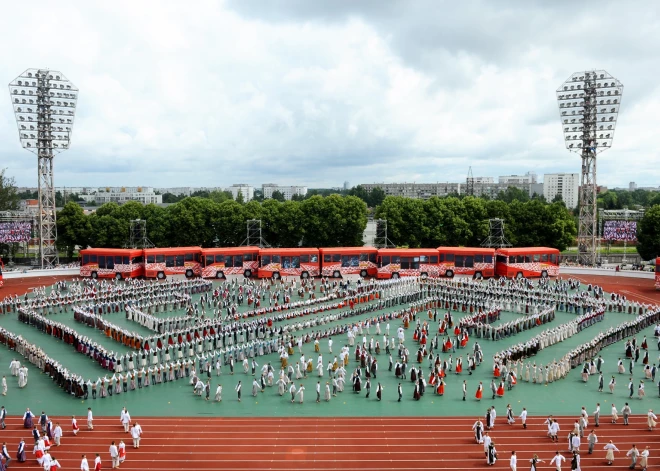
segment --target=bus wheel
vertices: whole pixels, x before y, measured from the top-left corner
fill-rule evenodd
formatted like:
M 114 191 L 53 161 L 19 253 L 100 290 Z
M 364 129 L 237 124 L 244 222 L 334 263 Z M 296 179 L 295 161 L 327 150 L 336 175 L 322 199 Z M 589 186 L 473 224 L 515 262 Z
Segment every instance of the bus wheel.
M 360 275 L 361 278 L 366 278 L 368 275 L 367 271 L 365 270 L 361 270 Z
M 333 278 L 341 278 L 341 275 L 339 271 L 335 270 L 333 273 Z
M 428 278 L 428 274 L 426 272 L 422 272 L 424 273 L 421 273 L 421 277 L 422 279 L 426 279 Z
M 246 269 L 243 274 L 245 278 L 250 278 L 252 275 L 252 273 L 250 269 Z
M 279 280 L 280 278 L 280 273 L 278 272 L 274 272 L 272 276 L 273 279 L 275 280 Z
M 122 276 L 121 273 L 116 273 L 115 275 L 115 279 L 118 280 L 122 280 Z
M 541 273 L 541 278 L 548 278 L 548 272 L 545 270 L 544 269 Z
M 164 272 L 158 272 L 157 275 L 157 279 L 162 280 L 164 280 L 166 278 L 166 274 L 165 276 Z
M 454 272 L 451 270 L 447 270 L 446 273 L 446 277 L 449 278 L 453 278 L 454 276 Z
M 225 277 L 223 272 L 222 271 L 218 271 L 216 274 L 216 278 L 219 279 L 224 279 Z
M 400 275 L 399 277 L 399 273 L 393 273 L 392 275 L 392 279 L 399 279 Z
M 96 279 L 98 278 L 98 273 L 95 271 L 91 273 L 91 278 Z
M 523 273 L 521 272 L 517 272 L 516 277 L 516 279 L 522 279 L 523 277 Z
M 191 269 L 187 269 L 185 273 L 186 278 L 192 278 L 193 276 L 193 271 Z
M 309 273 L 306 271 L 305 271 L 301 273 L 301 278 L 304 279 L 308 279 L 309 277 Z
M 474 279 L 481 280 L 483 277 L 482 273 L 480 272 L 476 272 L 474 276 Z

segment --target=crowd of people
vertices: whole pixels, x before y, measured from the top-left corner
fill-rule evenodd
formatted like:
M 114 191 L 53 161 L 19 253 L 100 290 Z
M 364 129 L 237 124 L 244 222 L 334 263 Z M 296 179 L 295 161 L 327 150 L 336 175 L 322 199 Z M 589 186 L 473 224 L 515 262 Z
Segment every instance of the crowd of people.
M 32 235 L 32 222 L 28 221 L 17 221 L 13 222 L 0 222 L 0 243 L 4 244 L 8 244 L 25 242 L 31 239 Z

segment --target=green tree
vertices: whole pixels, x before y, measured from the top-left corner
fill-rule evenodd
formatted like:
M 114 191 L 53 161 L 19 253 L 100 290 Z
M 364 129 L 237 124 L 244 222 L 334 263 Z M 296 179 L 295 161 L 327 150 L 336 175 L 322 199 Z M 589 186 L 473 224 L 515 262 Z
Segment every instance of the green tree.
M 373 208 L 380 206 L 383 202 L 386 196 L 384 190 L 379 187 L 375 187 L 370 191 L 368 205 Z
M 280 202 L 284 202 L 285 200 L 285 198 L 282 192 L 278 190 L 274 190 L 272 194 L 272 199 Z
M 563 202 L 563 198 L 561 194 L 562 193 L 557 193 L 554 198 L 553 198 L 551 202 L 554 203 L 559 202 Z
M 89 217 L 85 215 L 83 209 L 76 202 L 68 202 L 57 214 L 57 245 L 60 250 L 65 249 L 68 257 L 72 257 L 76 246 L 84 248 L 88 246 L 91 227 Z
M 429 228 L 427 225 L 427 214 L 424 201 L 410 198 L 388 196 L 377 209 L 375 214 L 377 219 L 386 219 L 388 226 L 388 237 L 392 242 L 398 246 L 421 247 L 429 236 Z
M 0 171 L 0 210 L 17 210 L 20 198 L 17 191 L 14 178 L 5 176 L 5 168 Z
M 236 202 L 240 204 L 244 204 L 245 202 L 245 200 L 242 191 L 239 190 L 237 193 Z
M 214 190 L 209 193 L 209 199 L 217 203 L 221 203 L 227 200 L 233 200 L 233 196 L 231 192 L 229 191 L 224 191 Z
M 660 205 L 655 205 L 646 211 L 641 221 L 639 222 L 637 235 L 638 239 L 637 244 L 637 251 L 643 260 L 651 260 L 660 255 Z
M 530 200 L 528 192 L 522 190 L 518 188 L 509 186 L 505 191 L 498 193 L 497 199 L 504 201 L 508 203 L 515 201 L 525 202 Z

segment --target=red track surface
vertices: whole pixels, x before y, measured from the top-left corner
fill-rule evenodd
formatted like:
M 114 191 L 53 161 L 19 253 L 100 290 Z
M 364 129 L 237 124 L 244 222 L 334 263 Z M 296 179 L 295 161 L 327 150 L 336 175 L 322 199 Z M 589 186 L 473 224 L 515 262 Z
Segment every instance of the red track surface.
M 575 278 L 587 284 L 591 284 L 601 286 L 607 292 L 614 292 L 624 294 L 628 299 L 646 303 L 660 304 L 660 291 L 656 290 L 653 279 L 649 279 L 631 278 L 623 276 L 612 277 L 612 276 L 563 275 L 564 278 Z
M 65 431 L 61 447 L 51 447 L 51 454 L 58 459 L 64 469 L 79 469 L 81 454 L 85 453 L 91 466 L 96 453 L 100 453 L 104 469 L 110 469 L 111 465 L 108 449 L 112 440 L 124 440 L 127 447 L 127 458 L 121 469 L 136 470 L 227 470 L 340 470 L 379 471 L 413 469 L 469 470 L 479 468 L 490 468 L 486 465 L 482 445 L 475 444 L 471 430 L 475 418 L 271 418 L 250 419 L 198 418 L 137 418 L 145 433 L 139 450 L 133 449 L 129 434 L 124 433 L 118 418 L 96 418 L 94 431 L 86 431 L 85 419 L 80 417 L 81 432 L 75 438 L 70 431 L 70 419 L 58 418 Z M 507 426 L 504 417 L 499 417 L 495 428 L 490 432 L 500 457 L 493 469 L 507 469 L 511 450 L 517 450 L 520 470 L 529 469 L 528 461 L 535 452 L 545 461 L 545 468 L 557 449 L 568 458 L 566 437 L 574 418 L 558 418 L 562 428 L 559 444 L 552 444 L 546 436 L 546 428 L 541 417 L 528 419 L 528 430 L 522 429 L 521 425 Z M 650 464 L 656 463 L 660 442 L 660 431 L 647 431 L 645 416 L 635 416 L 628 427 L 610 424 L 606 416 L 596 431 L 600 441 L 593 455 L 587 455 L 586 434 L 581 449 L 582 469 L 611 469 L 604 460 L 603 445 L 612 439 L 620 450 L 614 468 L 630 464 L 624 456 L 634 442 L 642 450 L 649 445 L 651 449 Z M 28 462 L 21 464 L 12 461 L 11 468 L 39 469 L 33 454 L 30 432 L 22 428 L 21 419 L 12 419 L 1 433 L 13 455 L 20 438 L 25 438 L 28 451 Z M 570 469 L 568 461 L 564 467 Z
M 52 285 L 58 281 L 65 280 L 71 280 L 75 277 L 69 276 L 44 276 L 40 277 L 12 278 L 10 279 L 4 278 L 4 286 L 0 290 L 0 298 L 11 295 L 22 295 L 27 292 L 31 292 L 32 288 Z

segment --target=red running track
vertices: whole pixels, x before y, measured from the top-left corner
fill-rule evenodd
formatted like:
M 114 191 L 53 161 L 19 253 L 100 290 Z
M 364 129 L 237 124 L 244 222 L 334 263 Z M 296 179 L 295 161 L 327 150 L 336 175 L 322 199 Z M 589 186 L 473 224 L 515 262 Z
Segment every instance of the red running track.
M 122 470 L 155 470 L 164 471 L 187 470 L 293 470 L 297 471 L 330 470 L 382 471 L 416 469 L 470 470 L 479 468 L 508 469 L 511 450 L 516 450 L 520 470 L 530 469 L 528 461 L 535 452 L 546 462 L 541 466 L 545 469 L 557 449 L 568 459 L 563 468 L 570 469 L 566 438 L 575 418 L 557 418 L 562 428 L 559 444 L 552 444 L 547 437 L 543 417 L 529 418 L 526 431 L 519 423 L 508 427 L 504 417 L 498 417 L 495 428 L 490 432 L 501 459 L 491 468 L 486 465 L 482 445 L 475 444 L 471 428 L 476 418 L 188 418 L 149 418 L 137 419 L 145 432 L 139 450 L 133 449 L 129 434 L 124 433 L 118 418 L 96 418 L 94 431 L 88 431 L 83 417 L 78 421 L 82 431 L 74 437 L 71 430 L 69 418 L 58 418 L 65 431 L 61 447 L 51 447 L 51 454 L 58 459 L 64 469 L 79 469 L 82 453 L 86 454 L 91 467 L 96 453 L 100 453 L 104 469 L 112 468 L 108 451 L 111 440 L 124 440 L 127 447 L 127 459 L 121 466 Z M 650 465 L 657 463 L 660 446 L 660 432 L 646 429 L 646 416 L 633 416 L 629 426 L 609 424 L 609 418 L 605 416 L 600 427 L 595 429 L 600 441 L 593 455 L 587 455 L 586 434 L 581 449 L 582 469 L 621 469 L 629 464 L 625 454 L 635 442 L 641 451 L 648 445 L 651 450 Z M 29 431 L 23 429 L 21 419 L 7 420 L 8 426 L 1 434 L 13 456 L 20 438 L 27 440 L 28 462 L 20 464 L 13 461 L 10 468 L 41 470 L 32 453 L 32 442 Z M 614 466 L 606 466 L 603 445 L 612 439 L 619 449 Z

